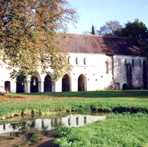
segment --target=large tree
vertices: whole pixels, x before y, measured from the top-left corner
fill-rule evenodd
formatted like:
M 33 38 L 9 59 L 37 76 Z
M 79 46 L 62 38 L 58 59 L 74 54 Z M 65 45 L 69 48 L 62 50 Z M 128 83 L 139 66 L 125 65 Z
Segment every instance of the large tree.
M 49 66 L 52 68 L 54 72 L 55 78 L 59 77 L 67 68 L 65 53 L 64 55 L 55 45 L 55 41 L 56 31 L 64 27 L 69 21 L 74 20 L 75 16 L 75 11 L 67 6 L 69 5 L 66 0 L 0 0 L 0 46 L 2 58 L 11 68 L 13 68 L 14 73 L 20 71 L 26 74 L 31 74 L 37 70 L 35 69 L 41 69 L 45 72 Z
M 125 26 L 125 27 L 121 29 L 116 31 L 115 34 L 116 35 L 120 37 L 125 37 L 135 44 L 136 45 L 138 45 L 142 50 L 144 54 L 145 52 L 148 56 L 148 38 L 147 40 L 148 36 L 148 30 L 146 26 L 143 22 L 138 20 L 137 18 L 136 20 L 132 22 L 128 22 Z
M 138 43 L 138 41 L 143 40 L 147 38 L 147 33 L 148 31 L 146 26 L 143 22 L 138 20 L 137 18 L 134 22 L 128 22 L 125 26 L 125 27 L 121 29 L 116 31 L 115 33 L 116 35 L 129 38 L 130 40 L 134 40 L 133 41 Z

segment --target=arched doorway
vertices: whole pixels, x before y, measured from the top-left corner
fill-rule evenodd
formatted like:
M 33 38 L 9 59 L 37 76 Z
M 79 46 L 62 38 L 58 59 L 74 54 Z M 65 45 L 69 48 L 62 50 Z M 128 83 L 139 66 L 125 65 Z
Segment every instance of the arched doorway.
M 124 83 L 122 87 L 122 90 L 126 90 L 130 88 L 129 87 L 128 84 Z
M 78 91 L 86 91 L 86 85 L 87 87 L 86 83 L 87 85 L 86 81 L 86 77 L 82 74 L 81 74 L 78 79 Z
M 23 75 L 19 75 L 18 77 L 17 75 L 16 84 L 16 92 L 19 93 L 24 93 L 25 91 L 25 76 Z
M 62 79 L 62 91 L 64 92 L 68 91 L 66 92 L 70 91 L 70 78 L 68 74 L 65 74 Z
M 44 80 L 44 92 L 52 92 L 52 80 L 50 76 L 48 75 L 47 75 Z
M 5 81 L 4 86 L 6 92 L 11 92 L 11 82 L 9 81 Z
M 39 92 L 39 82 L 38 77 L 34 76 L 32 76 L 31 79 L 30 88 L 30 92 L 33 92 L 31 93 L 35 92 Z

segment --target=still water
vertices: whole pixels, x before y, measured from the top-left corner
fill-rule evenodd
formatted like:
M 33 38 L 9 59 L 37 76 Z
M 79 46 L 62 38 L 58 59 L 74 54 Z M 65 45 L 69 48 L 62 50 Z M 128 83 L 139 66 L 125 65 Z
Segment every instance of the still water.
M 42 118 L 27 120 L 23 120 L 19 122 L 13 123 L 4 123 L 0 125 L 0 135 L 9 134 L 9 133 L 22 132 L 22 131 L 27 129 L 28 130 L 34 129 L 40 131 L 49 131 L 59 127 L 65 126 L 63 127 L 80 127 L 85 125 L 88 124 L 99 121 L 102 121 L 106 119 L 106 116 L 87 115 L 74 114 L 72 114 L 64 117 L 46 118 Z

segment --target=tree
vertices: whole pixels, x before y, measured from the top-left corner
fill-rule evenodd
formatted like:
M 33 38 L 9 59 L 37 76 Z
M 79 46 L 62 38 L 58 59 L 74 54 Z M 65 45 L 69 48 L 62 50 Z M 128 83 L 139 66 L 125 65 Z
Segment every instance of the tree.
M 93 24 L 92 27 L 91 34 L 94 35 L 95 35 L 95 28 Z
M 100 35 L 113 34 L 114 34 L 114 32 L 121 29 L 122 28 L 122 24 L 121 26 L 120 23 L 117 21 L 108 21 L 110 22 L 106 22 L 104 26 L 100 27 L 99 31 L 98 29 L 98 34 Z
M 125 26 L 125 27 L 120 30 L 116 31 L 115 34 L 116 35 L 120 37 L 125 37 L 127 38 L 136 45 L 138 45 L 143 51 L 144 52 L 148 55 L 148 50 L 147 52 L 148 46 L 148 39 L 147 41 L 148 35 L 148 30 L 146 26 L 143 22 L 138 20 L 137 18 L 134 22 L 128 22 Z
M 31 74 L 37 70 L 35 69 L 40 69 L 45 72 L 49 66 L 53 69 L 55 77 L 56 78 L 58 77 L 67 69 L 66 58 L 65 54 L 60 51 L 55 45 L 55 40 L 56 32 L 59 28 L 63 28 L 66 24 L 75 19 L 75 12 L 72 8 L 68 8 L 68 4 L 66 0 L 7 0 L 0 0 L 0 47 L 3 57 L 2 59 L 9 65 L 13 68 L 13 74 L 20 71 L 26 74 Z
M 141 40 L 143 40 L 147 38 L 148 36 L 147 37 L 148 31 L 146 25 L 142 22 L 137 19 L 133 22 L 128 22 L 123 29 L 119 30 L 116 31 L 115 34 L 122 37 L 125 37 L 137 43 Z

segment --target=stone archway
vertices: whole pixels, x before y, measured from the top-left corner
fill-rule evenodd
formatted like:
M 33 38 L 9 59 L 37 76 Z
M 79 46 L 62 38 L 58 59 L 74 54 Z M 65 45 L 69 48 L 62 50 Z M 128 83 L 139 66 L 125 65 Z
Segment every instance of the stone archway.
M 37 76 L 33 76 L 31 77 L 30 86 L 30 91 L 31 93 L 38 92 L 39 92 L 39 80 Z
M 66 92 L 70 91 L 71 87 L 70 86 L 70 78 L 68 74 L 65 74 L 62 79 L 62 91 L 64 92 L 68 91 Z
M 86 91 L 87 86 L 86 77 L 82 74 L 81 74 L 78 79 L 78 91 Z
M 46 75 L 45 79 L 44 80 L 44 92 L 52 92 L 52 80 L 50 75 Z
M 26 77 L 23 75 L 19 75 L 18 77 L 17 75 L 16 82 L 16 92 L 19 93 L 24 93 L 25 91 L 25 81 Z

